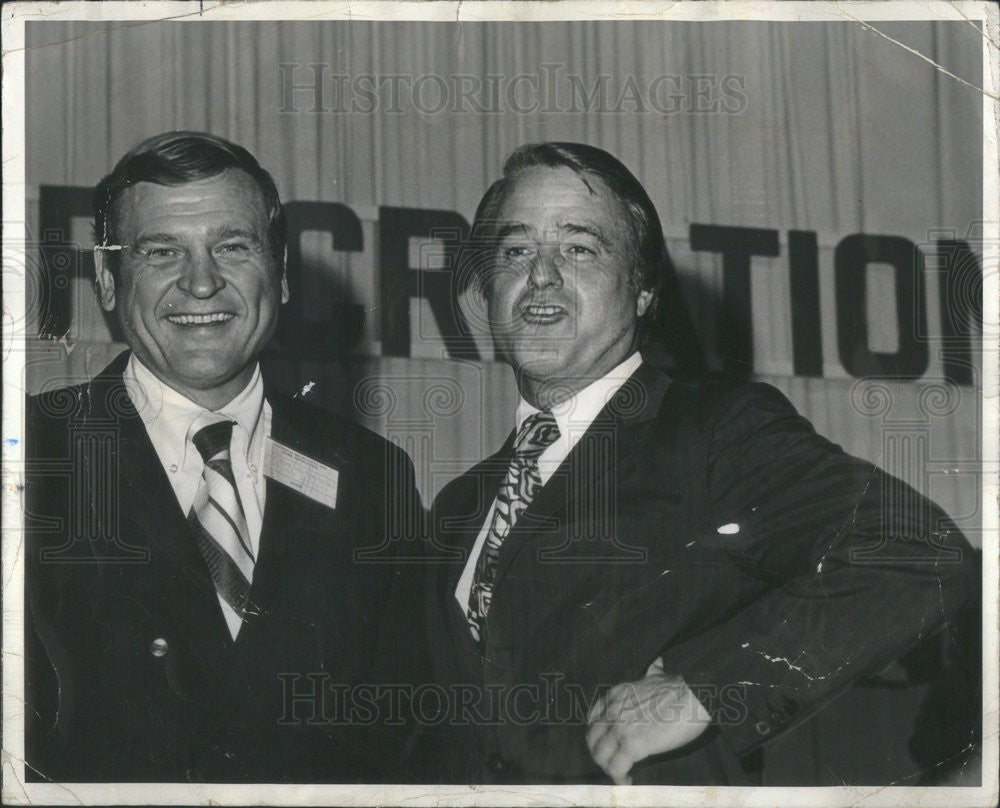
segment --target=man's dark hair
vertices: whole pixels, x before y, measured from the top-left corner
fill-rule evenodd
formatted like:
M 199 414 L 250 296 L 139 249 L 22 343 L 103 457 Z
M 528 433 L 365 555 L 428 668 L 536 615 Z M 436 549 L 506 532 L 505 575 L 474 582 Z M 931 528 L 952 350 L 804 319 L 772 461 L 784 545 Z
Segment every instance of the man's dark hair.
M 141 142 L 128 152 L 96 187 L 93 198 L 95 243 L 99 246 L 115 245 L 118 239 L 117 230 L 121 197 L 127 189 L 143 181 L 172 187 L 217 176 L 228 169 L 240 169 L 254 181 L 264 200 L 268 218 L 268 246 L 273 257 L 280 263 L 283 259 L 287 237 L 285 216 L 273 178 L 245 148 L 207 132 L 176 131 L 156 135 Z M 109 252 L 112 270 L 117 275 L 117 252 Z
M 630 246 L 632 260 L 631 279 L 636 290 L 653 292 L 652 302 L 639 322 L 640 344 L 646 345 L 655 337 L 666 342 L 673 352 L 675 363 L 692 368 L 695 373 L 704 372 L 704 361 L 681 296 L 679 284 L 666 245 L 659 216 L 652 201 L 638 179 L 616 158 L 604 150 L 589 145 L 569 142 L 545 142 L 522 145 L 509 155 L 503 166 L 503 176 L 489 188 L 476 210 L 471 239 L 471 248 L 465 252 L 463 274 L 467 280 L 483 283 L 483 271 L 491 268 L 499 211 L 514 180 L 534 168 L 570 168 L 593 193 L 592 180 L 599 180 L 623 206 L 632 238 Z

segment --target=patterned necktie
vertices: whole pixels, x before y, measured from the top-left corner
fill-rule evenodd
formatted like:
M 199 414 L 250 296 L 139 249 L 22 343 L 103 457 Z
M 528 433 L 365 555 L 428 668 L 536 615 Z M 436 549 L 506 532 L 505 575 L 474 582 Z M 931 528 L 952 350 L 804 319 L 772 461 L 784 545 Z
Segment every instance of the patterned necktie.
M 205 462 L 202 477 L 188 519 L 195 532 L 199 548 L 206 562 L 217 591 L 238 615 L 242 616 L 246 607 L 255 560 L 251 548 L 246 520 L 235 482 L 230 455 L 230 443 L 234 422 L 226 420 L 213 423 L 200 429 L 191 439 Z
M 490 605 L 501 546 L 517 519 L 533 499 L 541 484 L 538 466 L 539 456 L 559 437 L 559 428 L 550 412 L 538 412 L 526 419 L 515 440 L 514 456 L 508 469 L 506 478 L 498 493 L 486 539 L 477 562 L 470 594 L 467 617 L 472 635 L 478 644 L 481 640 L 483 627 Z

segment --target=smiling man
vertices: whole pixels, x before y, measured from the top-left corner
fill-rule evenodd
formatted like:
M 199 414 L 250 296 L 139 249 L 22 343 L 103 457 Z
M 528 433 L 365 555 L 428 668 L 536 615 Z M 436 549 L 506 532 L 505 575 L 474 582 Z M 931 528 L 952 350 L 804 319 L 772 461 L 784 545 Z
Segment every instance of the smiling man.
M 285 248 L 279 235 L 268 231 L 279 223 L 270 223 L 265 193 L 247 171 L 233 166 L 213 175 L 174 187 L 145 181 L 134 184 L 107 212 L 102 226 L 114 243 L 99 245 L 94 255 L 102 306 L 115 313 L 133 353 L 132 376 L 140 367 L 177 392 L 211 411 L 226 405 L 249 384 L 257 368 L 256 357 L 268 341 L 276 323 L 279 306 L 289 299 L 282 255 L 274 252 Z
M 32 398 L 28 408 L 29 471 L 26 495 L 27 753 L 29 776 L 60 781 L 226 781 L 327 782 L 394 779 L 400 769 L 398 739 L 379 722 L 328 713 L 324 693 L 399 680 L 377 650 L 390 647 L 396 657 L 415 631 L 402 623 L 412 610 L 395 601 L 402 585 L 391 564 L 356 564 L 355 553 L 417 529 L 421 515 L 411 465 L 404 453 L 368 431 L 281 395 L 263 379 L 257 358 L 274 331 L 280 306 L 287 300 L 284 215 L 273 179 L 245 149 L 209 134 L 178 132 L 152 137 L 129 152 L 95 190 L 95 260 L 100 301 L 115 316 L 130 348 L 92 381 Z
M 497 353 L 512 367 L 520 398 L 513 431 L 501 450 L 450 483 L 439 495 L 430 514 L 437 541 L 456 549 L 459 563 L 438 565 L 429 575 L 428 624 L 438 681 L 453 695 L 441 759 L 453 764 L 446 776 L 458 782 L 737 785 L 761 782 L 758 749 L 864 676 L 880 670 L 953 617 L 979 591 L 978 557 L 946 515 L 911 489 L 820 437 L 777 390 L 766 385 L 677 382 L 646 358 L 660 351 L 654 317 L 669 286 L 669 261 L 657 212 L 638 180 L 614 157 L 589 145 L 543 142 L 515 150 L 477 210 L 468 265 L 481 293 Z

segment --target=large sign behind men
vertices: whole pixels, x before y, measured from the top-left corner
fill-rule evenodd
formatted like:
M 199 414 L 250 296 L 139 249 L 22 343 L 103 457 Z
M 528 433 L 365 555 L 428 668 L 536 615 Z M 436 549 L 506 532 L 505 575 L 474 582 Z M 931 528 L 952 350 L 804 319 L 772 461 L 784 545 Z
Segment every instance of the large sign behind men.
M 711 316 L 695 318 L 698 336 L 709 345 L 708 362 L 714 369 L 741 377 L 774 370 L 754 366 L 754 342 L 773 338 L 769 323 L 760 322 L 752 304 L 751 271 L 766 266 L 764 277 L 754 277 L 775 295 L 783 296 L 790 327 L 783 353 L 790 358 L 790 374 L 809 377 L 829 375 L 914 380 L 932 375 L 960 385 L 974 384 L 974 361 L 982 327 L 982 275 L 978 244 L 966 234 L 943 234 L 919 245 L 902 236 L 888 233 L 846 233 L 829 249 L 820 249 L 816 232 L 692 222 L 686 239 L 688 252 L 710 254 L 722 276 Z M 352 352 L 397 357 L 435 353 L 442 358 L 492 359 L 484 327 L 463 303 L 463 285 L 458 266 L 462 245 L 469 236 L 469 222 L 456 211 L 379 206 L 375 226 L 367 228 L 355 209 L 337 202 L 289 201 L 289 282 L 296 292 L 283 319 L 282 342 L 304 357 L 328 358 Z M 88 245 L 73 241 L 90 212 L 89 188 L 44 185 L 39 189 L 40 275 L 39 279 L 39 335 L 58 338 L 74 330 L 76 338 L 99 342 L 112 334 L 80 333 L 79 322 L 100 322 L 84 315 L 93 271 Z M 359 254 L 371 262 L 377 280 L 367 290 L 321 282 L 334 274 L 345 254 Z M 698 295 L 699 271 L 678 263 L 688 294 Z M 315 233 L 327 246 L 326 265 L 308 254 L 308 242 Z M 836 345 L 824 356 L 823 331 L 832 322 Z M 832 279 L 833 300 L 823 299 L 821 276 Z

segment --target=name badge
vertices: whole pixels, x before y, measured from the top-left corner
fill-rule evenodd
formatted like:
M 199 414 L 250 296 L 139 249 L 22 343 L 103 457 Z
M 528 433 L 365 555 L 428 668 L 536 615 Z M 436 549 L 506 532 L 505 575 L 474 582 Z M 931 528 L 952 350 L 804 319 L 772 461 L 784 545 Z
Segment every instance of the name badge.
M 318 462 L 268 437 L 265 442 L 264 463 L 263 471 L 265 476 L 331 508 L 336 508 L 339 472 L 335 469 Z

